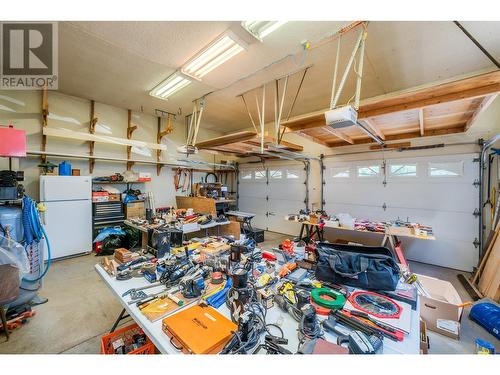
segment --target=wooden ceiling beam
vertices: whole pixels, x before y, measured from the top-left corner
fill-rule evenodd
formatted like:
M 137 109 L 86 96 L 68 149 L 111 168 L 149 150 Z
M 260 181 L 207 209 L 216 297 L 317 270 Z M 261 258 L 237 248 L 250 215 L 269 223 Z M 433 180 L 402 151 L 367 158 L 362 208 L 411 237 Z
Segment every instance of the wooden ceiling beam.
M 465 127 L 465 123 L 460 124 L 456 124 L 455 126 L 445 128 L 425 129 L 424 132 L 424 137 L 433 136 L 452 134 L 464 132 Z M 407 139 L 416 138 L 420 138 L 420 130 L 405 133 L 390 135 L 386 135 L 386 141 L 391 141 Z M 361 144 L 365 144 L 374 143 L 373 139 L 366 137 L 368 138 L 356 139 L 354 143 L 356 145 Z M 329 147 L 347 146 L 351 144 L 347 142 L 328 142 Z
M 465 130 L 463 131 L 467 131 L 473 124 L 477 119 L 481 113 L 483 113 L 496 98 L 498 94 L 498 93 L 485 97 L 474 113 L 471 117 L 467 122 L 465 126 Z
M 377 136 L 383 140 L 385 140 L 385 136 L 378 126 L 371 120 L 371 119 L 367 118 L 363 120 L 364 124 L 368 126 Z
M 197 142 L 195 146 L 200 149 L 215 147 L 243 141 L 255 138 L 257 135 L 257 133 L 252 131 L 242 131 L 240 132 L 234 133 L 222 136 L 199 142 Z
M 329 147 L 328 143 L 324 141 L 317 137 L 312 136 L 302 131 L 298 131 L 297 134 L 313 142 L 317 143 L 326 147 Z
M 392 113 L 423 108 L 433 105 L 449 102 L 469 99 L 487 96 L 500 92 L 500 70 L 488 73 L 479 75 L 459 80 L 426 87 L 420 88 L 399 93 L 386 95 L 365 100 L 361 104 L 358 113 L 358 120 L 379 116 Z M 295 117 L 287 121 L 282 122 L 282 125 L 294 131 L 316 128 L 325 126 L 325 121 L 324 114 L 327 109 Z
M 322 128 L 324 129 L 324 130 L 334 135 L 344 141 L 350 144 L 354 144 L 354 140 L 350 137 L 341 131 L 334 129 L 328 126 L 326 126 Z
M 480 87 L 458 92 L 455 92 L 439 96 L 433 96 L 430 91 L 428 97 L 414 101 L 403 102 L 389 106 L 382 106 L 371 109 L 360 107 L 360 111 L 358 113 L 358 119 L 362 119 L 368 117 L 372 117 L 409 110 L 423 108 L 432 105 L 461 100 L 485 96 L 489 94 L 495 93 L 500 91 L 500 77 L 499 82 L 491 85 Z

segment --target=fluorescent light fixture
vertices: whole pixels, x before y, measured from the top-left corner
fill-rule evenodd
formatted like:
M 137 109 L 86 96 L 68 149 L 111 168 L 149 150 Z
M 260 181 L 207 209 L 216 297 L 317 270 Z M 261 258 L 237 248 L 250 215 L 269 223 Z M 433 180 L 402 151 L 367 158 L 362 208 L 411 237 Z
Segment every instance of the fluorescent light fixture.
M 242 27 L 246 30 L 252 35 L 256 38 L 261 41 L 267 36 L 285 24 L 288 21 L 242 21 Z
M 245 49 L 246 45 L 231 32 L 226 32 L 188 61 L 181 69 L 182 73 L 194 78 L 200 79 L 207 74 Z
M 177 72 L 170 76 L 165 80 L 158 85 L 152 90 L 150 91 L 150 95 L 157 98 L 165 100 L 170 96 L 185 87 L 189 85 L 192 81 Z

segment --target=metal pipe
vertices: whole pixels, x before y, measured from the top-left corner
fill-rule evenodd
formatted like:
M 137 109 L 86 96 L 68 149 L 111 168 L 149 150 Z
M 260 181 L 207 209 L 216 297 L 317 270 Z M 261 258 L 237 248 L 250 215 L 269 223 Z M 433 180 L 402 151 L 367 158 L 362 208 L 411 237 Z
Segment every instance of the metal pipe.
M 289 120 L 293 109 L 302 86 L 307 72 L 309 68 L 310 67 L 306 67 L 303 74 L 297 90 L 297 91 L 293 100 L 287 116 L 287 121 Z
M 258 130 L 255 123 L 248 106 L 245 99 L 243 95 L 241 95 L 241 97 L 244 103 L 246 109 L 251 121 L 253 127 L 256 133 L 258 133 Z
M 364 34 L 364 30 L 362 30 L 357 40 L 354 48 L 351 55 L 346 67 L 344 73 L 340 82 L 339 87 L 336 93 L 333 101 L 331 104 L 331 109 L 335 108 L 342 92 L 344 85 L 353 62 L 356 54 L 361 42 L 362 38 Z
M 384 145 L 385 144 L 383 140 L 378 137 L 378 136 L 374 134 L 368 129 L 358 121 L 356 123 L 358 127 L 362 130 L 376 142 L 380 145 Z
M 320 189 L 320 208 L 323 212 L 324 208 L 324 187 L 325 183 L 324 178 L 324 163 L 323 158 L 324 160 L 324 154 L 321 154 L 320 157 L 319 161 L 320 167 L 320 178 L 321 182 Z
M 484 209 L 483 205 L 484 195 L 484 170 L 486 163 L 486 157 L 488 153 L 488 149 L 500 140 L 500 133 L 495 135 L 491 138 L 482 144 L 481 154 L 480 152 L 479 179 L 480 184 L 479 187 L 479 213 L 480 211 L 479 220 L 479 259 L 483 255 L 484 227 Z
M 264 141 L 265 121 L 265 85 L 263 85 L 262 88 L 262 103 L 261 122 L 261 127 L 260 125 L 261 131 L 261 153 L 263 153 L 264 149 Z
M 291 151 L 287 150 L 274 146 L 270 145 L 268 148 L 270 150 L 282 153 L 286 155 L 292 156 L 298 159 L 313 160 L 320 160 L 317 158 L 308 156 L 301 153 Z
M 303 162 L 304 164 L 305 169 L 306 173 L 306 178 L 304 183 L 305 185 L 306 191 L 305 202 L 304 200 L 306 210 L 309 209 L 309 187 L 310 167 L 310 162 L 307 160 Z
M 287 92 L 288 82 L 289 76 L 286 76 L 283 89 L 281 101 L 278 114 L 277 127 L 277 137 L 276 142 L 278 143 L 281 141 L 280 136 L 280 131 L 279 133 L 281 120 L 282 115 L 285 98 L 286 92 Z
M 348 155 L 354 155 L 365 154 L 381 152 L 390 152 L 399 151 L 399 149 L 395 148 L 390 148 L 386 149 L 368 150 L 361 151 L 349 152 L 324 155 L 324 158 L 328 158 L 333 157 Z M 477 145 L 477 142 L 457 142 L 459 143 L 455 143 L 445 144 L 445 147 L 452 146 L 474 145 Z
M 278 112 L 279 100 L 279 81 L 277 80 L 275 80 L 275 99 L 274 103 L 275 111 L 275 130 L 276 142 L 279 143 L 279 133 L 280 135 L 279 128 Z
M 458 28 L 474 43 L 489 60 L 499 69 L 500 69 L 500 63 L 482 46 L 458 21 L 453 21 Z
M 367 31 L 365 30 L 363 34 L 363 38 L 360 47 L 360 54 L 358 66 L 356 87 L 355 100 L 354 108 L 357 110 L 359 109 L 360 95 L 361 91 L 362 77 L 363 72 L 364 56 L 365 45 L 367 36 Z
M 333 109 L 333 107 L 332 107 L 335 95 L 335 89 L 337 77 L 340 52 L 341 41 L 342 35 L 340 35 L 338 41 L 336 57 L 334 71 L 332 86 L 331 93 L 330 108 Z

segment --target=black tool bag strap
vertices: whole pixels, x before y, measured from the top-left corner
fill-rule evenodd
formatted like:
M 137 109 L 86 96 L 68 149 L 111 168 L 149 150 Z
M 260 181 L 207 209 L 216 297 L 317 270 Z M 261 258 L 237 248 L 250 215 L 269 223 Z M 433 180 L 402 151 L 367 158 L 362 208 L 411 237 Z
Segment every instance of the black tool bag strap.
M 347 273 L 340 270 L 342 267 L 342 260 L 339 254 L 335 254 L 328 257 L 328 262 L 331 268 L 340 276 L 353 278 L 367 270 L 369 266 L 369 258 L 362 256 L 359 257 L 359 270 L 353 272 Z

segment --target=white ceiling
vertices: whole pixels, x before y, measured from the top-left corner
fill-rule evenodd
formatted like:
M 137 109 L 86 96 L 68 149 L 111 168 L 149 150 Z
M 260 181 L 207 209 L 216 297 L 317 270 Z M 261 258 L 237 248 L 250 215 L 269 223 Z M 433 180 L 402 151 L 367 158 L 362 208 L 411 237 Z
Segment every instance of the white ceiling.
M 192 100 L 208 93 L 202 126 L 223 132 L 228 132 L 247 127 L 251 124 L 241 99 L 237 95 L 290 72 L 311 65 L 292 115 L 318 110 L 328 106 L 336 46 L 336 42 L 323 44 L 304 53 L 300 44 L 307 39 L 313 46 L 349 22 L 332 22 L 290 22 L 266 38 L 263 44 L 254 40 L 240 27 L 240 22 L 61 22 L 59 28 L 59 88 L 62 92 L 121 107 L 153 113 L 155 108 L 176 112 L 181 108 L 183 115 L 190 113 Z M 362 92 L 362 99 L 401 90 L 436 81 L 486 70 L 493 70 L 494 66 L 470 40 L 451 22 L 373 22 L 369 24 Z M 248 49 L 205 76 L 202 82 L 196 82 L 164 101 L 149 96 L 148 91 L 176 70 L 207 44 L 228 28 L 250 43 Z M 500 22 L 462 22 L 464 26 L 496 59 L 500 59 Z M 358 33 L 354 30 L 342 39 L 342 63 L 346 62 Z M 273 105 L 274 86 L 268 85 L 266 108 L 266 121 L 274 118 Z M 285 106 L 285 115 L 300 78 L 298 74 L 292 77 Z M 354 88 L 354 75 L 350 75 L 341 101 L 345 102 L 352 96 Z M 255 107 L 254 93 L 249 93 L 248 100 L 253 111 Z

